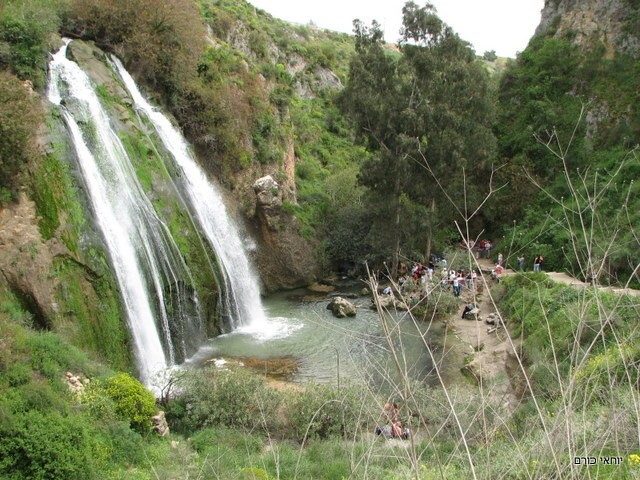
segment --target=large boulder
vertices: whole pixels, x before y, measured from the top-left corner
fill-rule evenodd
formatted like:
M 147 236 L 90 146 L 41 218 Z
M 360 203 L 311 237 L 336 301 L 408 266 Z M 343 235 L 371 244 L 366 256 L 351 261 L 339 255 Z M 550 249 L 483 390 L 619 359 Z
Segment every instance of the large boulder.
M 270 174 L 256 180 L 253 185 L 253 188 L 257 198 L 257 207 L 267 207 L 276 208 L 281 206 L 282 202 L 280 190 L 280 187 Z
M 327 309 L 331 310 L 334 316 L 338 318 L 343 318 L 348 316 L 352 317 L 356 315 L 356 308 L 352 303 L 345 299 L 341 297 L 336 297 L 327 305 Z
M 170 434 L 170 430 L 168 425 L 164 411 L 158 411 L 156 415 L 151 418 L 153 429 L 158 435 L 162 437 L 166 436 Z

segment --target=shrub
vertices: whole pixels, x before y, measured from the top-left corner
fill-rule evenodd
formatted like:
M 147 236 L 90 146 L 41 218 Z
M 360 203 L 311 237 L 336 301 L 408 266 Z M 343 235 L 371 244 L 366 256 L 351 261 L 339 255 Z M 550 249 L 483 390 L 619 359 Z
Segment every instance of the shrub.
M 365 424 L 366 418 L 360 415 L 363 402 L 358 389 L 349 386 L 339 389 L 330 386 L 317 384 L 307 384 L 303 392 L 289 396 L 285 405 L 290 426 L 290 430 L 298 441 L 302 441 L 308 438 L 326 438 L 337 435 L 345 435 L 351 437 Z
M 55 36 L 59 26 L 59 20 L 60 0 L 17 0 L 9 2 L 2 2 L 0 9 L 0 67 L 5 63 L 21 80 L 31 80 L 37 88 L 44 87 L 48 51 L 51 49 L 51 41 Z
M 83 369 L 87 362 L 86 356 L 79 350 L 66 344 L 58 335 L 48 332 L 40 332 L 30 336 L 26 339 L 25 346 L 31 353 L 31 364 L 34 369 L 38 371 L 51 380 L 61 378 L 64 372 L 68 370 L 78 371 Z
M 82 417 L 65 417 L 57 413 L 42 413 L 34 410 L 14 417 L 10 424 L 4 423 L 0 424 L 0 476 L 7 479 L 18 480 L 24 479 L 35 480 L 55 479 L 82 480 L 93 477 L 91 458 L 86 428 L 82 422 Z
M 149 429 L 151 425 L 151 417 L 156 414 L 157 410 L 154 395 L 148 390 L 137 380 L 130 375 L 125 373 L 121 373 L 108 378 L 94 387 L 105 393 L 114 403 L 115 407 L 115 411 L 121 418 L 129 420 L 132 427 L 143 432 Z
M 16 178 L 24 169 L 27 162 L 35 151 L 34 143 L 37 126 L 41 121 L 42 117 L 36 102 L 28 88 L 16 77 L 9 73 L 0 71 L 0 136 L 1 140 L 0 145 L 0 194 L 7 191 L 11 192 L 15 190 Z
M 114 50 L 123 57 L 126 65 L 133 68 L 138 75 L 146 82 L 158 86 L 166 92 L 172 92 L 187 79 L 194 76 L 196 72 L 198 59 L 204 44 L 205 32 L 194 2 L 186 0 L 75 0 L 71 5 L 68 28 Z
M 220 425 L 244 428 L 249 430 L 262 429 L 269 431 L 277 430 L 279 423 L 277 413 L 279 399 L 276 392 L 266 387 L 264 379 L 241 369 L 223 370 L 213 368 L 200 371 L 189 372 L 180 379 L 180 385 L 183 389 L 181 395 L 170 403 L 167 409 L 168 420 L 179 430 L 192 431 L 207 427 Z
M 25 384 L 29 382 L 31 378 L 31 371 L 26 365 L 22 364 L 16 364 L 5 373 L 4 377 L 10 387 L 17 387 Z

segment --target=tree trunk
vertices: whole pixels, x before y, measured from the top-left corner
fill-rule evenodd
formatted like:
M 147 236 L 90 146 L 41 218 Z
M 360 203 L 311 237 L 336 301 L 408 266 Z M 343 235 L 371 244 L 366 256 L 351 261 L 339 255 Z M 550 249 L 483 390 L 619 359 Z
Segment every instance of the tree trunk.
M 435 198 L 432 198 L 429 213 L 427 231 L 428 229 L 427 236 L 427 241 L 425 257 L 425 261 L 427 264 L 430 262 L 431 254 L 432 243 L 433 231 L 433 222 L 435 207 Z
M 393 279 L 397 279 L 398 277 L 399 258 L 400 246 L 400 232 L 401 208 L 400 197 L 401 193 L 400 177 L 399 172 L 396 172 L 396 176 L 394 184 L 395 217 L 394 226 L 394 238 L 392 262 L 393 262 L 391 273 Z

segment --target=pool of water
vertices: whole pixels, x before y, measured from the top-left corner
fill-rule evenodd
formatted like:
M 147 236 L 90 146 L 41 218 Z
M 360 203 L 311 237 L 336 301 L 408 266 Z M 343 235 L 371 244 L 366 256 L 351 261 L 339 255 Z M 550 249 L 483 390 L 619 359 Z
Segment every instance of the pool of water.
M 276 357 L 289 357 L 297 360 L 299 368 L 291 380 L 298 382 L 314 381 L 335 384 L 339 379 L 379 386 L 389 382 L 396 383 L 399 377 L 398 370 L 407 371 L 409 377 L 434 383 L 434 376 L 432 358 L 425 344 L 438 356 L 440 349 L 438 339 L 441 335 L 442 327 L 438 324 L 414 323 L 406 313 L 388 315 L 385 319 L 392 342 L 388 341 L 380 318 L 377 313 L 369 308 L 371 302 L 369 296 L 350 299 L 358 308 L 356 317 L 340 319 L 335 318 L 327 308 L 330 298 L 309 302 L 298 299 L 308 291 L 280 292 L 263 299 L 268 319 L 264 324 L 242 327 L 231 333 L 211 339 L 189 362 L 199 364 L 211 359 L 242 356 L 264 359 Z

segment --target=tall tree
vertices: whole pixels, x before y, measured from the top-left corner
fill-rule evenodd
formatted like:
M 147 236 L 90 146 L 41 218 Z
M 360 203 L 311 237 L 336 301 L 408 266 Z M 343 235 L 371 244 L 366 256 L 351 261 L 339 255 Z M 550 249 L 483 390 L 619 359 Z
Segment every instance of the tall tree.
M 378 204 L 387 205 L 387 232 L 389 215 L 393 223 L 388 240 L 388 246 L 396 266 L 402 241 L 419 238 L 427 245 L 425 254 L 430 255 L 431 234 L 439 220 L 453 220 L 457 210 L 443 207 L 444 196 L 438 188 L 454 189 L 462 193 L 465 188 L 467 200 L 473 202 L 494 151 L 495 143 L 490 127 L 493 116 L 492 102 L 489 96 L 487 77 L 468 45 L 437 17 L 433 5 L 419 6 L 409 1 L 403 9 L 403 36 L 397 50 L 385 45 L 379 25 L 375 21 L 370 29 L 355 20 L 356 53 L 351 63 L 347 86 L 342 92 L 339 104 L 355 125 L 359 137 L 374 155 L 362 166 L 360 181 L 371 190 Z M 430 214 L 426 229 L 421 223 L 417 232 L 403 227 L 403 214 L 415 213 L 421 207 Z M 469 170 L 467 180 L 463 182 L 462 167 Z M 428 172 L 422 161 L 424 157 L 428 163 Z M 437 176 L 440 187 L 436 185 L 433 176 Z

